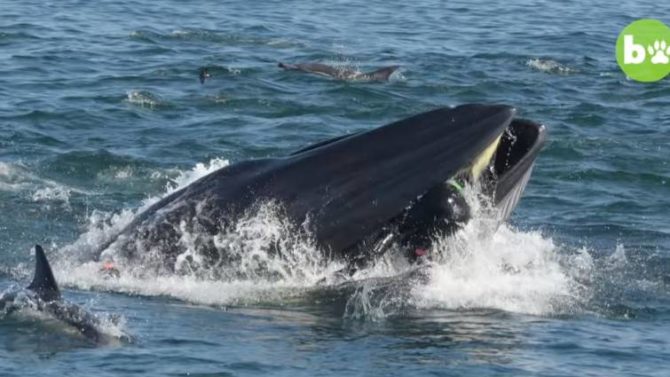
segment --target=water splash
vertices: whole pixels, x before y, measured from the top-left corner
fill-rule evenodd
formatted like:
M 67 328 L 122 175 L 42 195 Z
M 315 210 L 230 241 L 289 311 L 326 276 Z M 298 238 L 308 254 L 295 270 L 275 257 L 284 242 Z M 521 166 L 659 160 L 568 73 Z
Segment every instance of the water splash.
M 551 315 L 577 312 L 589 298 L 589 287 L 584 284 L 584 276 L 590 276 L 593 266 L 592 259 L 586 250 L 568 255 L 549 238 L 536 231 L 522 231 L 505 224 L 499 226 L 496 214 L 490 202 L 481 196 L 481 190 L 476 186 L 466 187 L 465 195 L 474 217 L 456 234 L 435 238 L 431 261 L 418 268 L 409 265 L 404 257 L 393 256 L 385 258 L 368 270 L 358 274 L 362 279 L 362 285 L 348 301 L 345 316 L 352 318 L 369 318 L 373 320 L 383 317 L 401 314 L 406 308 L 455 310 L 487 308 L 537 315 Z M 388 281 L 389 276 L 398 276 L 401 281 Z
M 33 202 L 46 203 L 61 203 L 68 207 L 71 195 L 74 193 L 82 195 L 87 195 L 92 193 L 78 189 L 47 179 L 42 178 L 31 171 L 31 168 L 21 163 L 10 163 L 0 162 L 0 191 L 15 193 L 32 193 L 28 196 Z
M 126 94 L 126 100 L 128 103 L 152 109 L 159 107 L 169 106 L 169 103 L 156 94 L 145 90 L 129 90 Z
M 90 215 L 87 230 L 73 244 L 63 247 L 53 264 L 57 278 L 64 285 L 87 289 L 97 289 L 147 295 L 165 295 L 196 303 L 219 305 L 254 302 L 294 295 L 302 289 L 316 286 L 319 282 L 343 267 L 337 263 L 327 263 L 326 259 L 314 246 L 308 234 L 289 231 L 292 227 L 281 215 L 281 207 L 272 202 L 258 206 L 246 216 L 240 219 L 230 231 L 212 236 L 183 229 L 179 242 L 182 252 L 176 259 L 174 269 L 178 274 L 168 274 L 152 271 L 142 264 L 128 267 L 118 279 L 100 273 L 100 264 L 91 260 L 97 249 L 125 228 L 135 216 L 160 199 L 210 173 L 228 165 L 228 160 L 214 159 L 207 164 L 199 163 L 190 170 L 183 171 L 167 185 L 163 194 L 147 198 L 137 210 L 124 210 L 112 214 L 96 211 Z M 213 245 L 220 254 L 205 262 L 201 248 L 202 244 Z M 113 255 L 115 250 L 106 251 Z
M 89 215 L 86 230 L 74 243 L 64 246 L 60 251 L 60 259 L 55 261 L 55 265 L 63 267 L 92 259 L 100 246 L 107 243 L 127 226 L 131 223 L 135 216 L 148 208 L 162 198 L 188 185 L 198 179 L 229 164 L 228 160 L 216 158 L 206 163 L 198 163 L 191 170 L 179 171 L 176 177 L 168 181 L 162 194 L 146 198 L 137 209 L 125 209 L 115 213 L 109 213 L 95 210 Z M 152 179 L 159 179 L 161 173 L 152 174 Z
M 548 73 L 561 74 L 565 75 L 570 74 L 577 73 L 579 70 L 575 69 L 551 59 L 544 59 L 536 58 L 534 59 L 529 59 L 526 63 L 526 65 L 532 68 L 542 72 Z
M 412 297 L 414 305 L 421 308 L 465 309 L 482 308 L 494 308 L 507 311 L 542 315 L 562 313 L 571 310 L 582 298 L 579 293 L 580 286 L 562 264 L 555 244 L 537 232 L 524 232 L 516 231 L 505 225 L 490 237 L 479 237 L 476 225 L 471 223 L 450 242 L 441 242 L 438 246 L 444 257 L 430 269 L 430 279 L 428 284 L 415 287 Z
M 71 191 L 65 187 L 59 186 L 54 187 L 46 187 L 35 191 L 32 196 L 33 201 L 38 202 L 62 202 L 68 204 L 69 202 Z
M 498 228 L 489 206 L 483 203 L 476 187 L 468 188 L 466 196 L 475 216 L 463 229 L 453 236 L 436 239 L 432 261 L 421 267 L 420 272 L 398 253 L 389 253 L 368 268 L 359 271 L 350 277 L 338 274 L 343 265 L 331 261 L 315 247 L 308 231 L 294 227 L 282 215 L 281 206 L 271 202 L 258 205 L 226 231 L 212 236 L 185 226 L 180 229 L 179 246 L 181 251 L 175 261 L 173 273 L 147 268 L 151 255 L 141 262 L 135 261 L 118 278 L 100 273 L 100 263 L 72 256 L 81 254 L 83 250 L 94 250 L 124 228 L 136 215 L 164 196 L 228 164 L 228 160 L 216 159 L 206 164 L 197 164 L 193 169 L 181 172 L 160 196 L 149 198 L 135 211 L 125 210 L 115 214 L 96 212 L 90 216 L 88 230 L 73 244 L 63 248 L 56 270 L 57 278 L 64 284 L 84 289 L 95 289 L 146 295 L 168 296 L 194 303 L 212 305 L 243 305 L 270 302 L 279 304 L 313 290 L 347 284 L 356 286 L 346 303 L 344 315 L 351 318 L 378 319 L 400 314 L 406 307 L 456 310 L 476 308 L 493 308 L 507 311 L 543 315 L 575 311 L 588 297 L 583 277 L 590 274 L 592 262 L 586 251 L 564 255 L 563 250 L 550 239 L 538 232 L 518 230 L 504 225 Z M 207 253 L 203 253 L 202 245 L 208 245 Z

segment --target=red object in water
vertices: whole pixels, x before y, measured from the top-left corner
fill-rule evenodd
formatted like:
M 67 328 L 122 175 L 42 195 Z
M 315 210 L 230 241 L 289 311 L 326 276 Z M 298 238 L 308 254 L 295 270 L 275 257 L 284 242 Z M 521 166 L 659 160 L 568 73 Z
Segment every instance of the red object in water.
M 421 257 L 427 255 L 428 251 L 427 249 L 421 248 L 416 248 L 415 250 L 415 254 L 417 257 Z

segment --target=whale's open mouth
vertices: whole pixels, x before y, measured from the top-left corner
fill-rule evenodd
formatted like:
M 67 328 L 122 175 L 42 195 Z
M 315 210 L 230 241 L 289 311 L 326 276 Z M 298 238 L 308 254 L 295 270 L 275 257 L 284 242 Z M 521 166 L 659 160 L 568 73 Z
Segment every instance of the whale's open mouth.
M 535 160 L 544 143 L 546 135 L 546 129 L 543 125 L 524 119 L 516 119 L 510 125 L 507 130 L 503 133 L 492 164 L 492 173 L 495 183 L 489 192 L 498 211 L 500 220 L 504 221 L 508 218 L 518 203 L 531 175 Z
M 378 258 L 375 245 L 392 233 L 392 241 L 401 245 L 415 258 L 424 255 L 436 233 L 448 234 L 470 220 L 469 208 L 460 191 L 463 184 L 477 182 L 499 212 L 500 221 L 507 219 L 517 204 L 530 176 L 533 164 L 544 139 L 544 128 L 537 123 L 514 119 L 515 109 L 509 106 L 472 104 L 434 110 L 367 131 L 339 137 L 315 144 L 283 157 L 238 162 L 215 171 L 170 194 L 140 213 L 119 233 L 101 248 L 99 255 L 139 262 L 143 265 L 174 272 L 196 260 L 199 268 L 230 269 L 245 251 L 233 252 L 229 242 L 220 242 L 242 222 L 255 213 L 263 203 L 277 203 L 277 212 L 286 222 L 285 232 L 305 235 L 324 256 L 354 265 Z
M 431 246 L 435 238 L 451 235 L 468 223 L 473 215 L 470 206 L 464 195 L 464 187 L 469 184 L 481 192 L 486 203 L 481 203 L 493 210 L 493 218 L 497 227 L 507 220 L 518 203 L 530 177 L 535 160 L 543 144 L 545 137 L 545 127 L 538 123 L 521 119 L 516 119 L 511 121 L 489 145 L 481 148 L 481 152 L 473 157 L 470 162 L 462 167 L 446 180 L 431 187 L 423 193 L 400 215 L 392 221 L 393 225 L 387 233 L 377 237 L 377 241 L 368 239 L 363 244 L 363 250 L 350 252 L 358 255 L 356 268 L 364 267 L 369 261 L 377 259 L 391 247 L 400 246 L 411 261 L 420 261 L 426 258 L 431 258 Z M 377 254 L 369 255 L 368 244 L 373 244 Z

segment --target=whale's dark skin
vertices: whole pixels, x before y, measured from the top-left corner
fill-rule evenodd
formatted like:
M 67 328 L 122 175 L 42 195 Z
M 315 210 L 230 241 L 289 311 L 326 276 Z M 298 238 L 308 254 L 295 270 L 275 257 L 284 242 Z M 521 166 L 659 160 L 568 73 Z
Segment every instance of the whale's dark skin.
M 306 148 L 285 157 L 243 161 L 218 170 L 164 198 L 140 214 L 122 231 L 101 247 L 100 254 L 113 244 L 115 250 L 121 249 L 128 259 L 140 256 L 147 249 L 136 245 L 149 245 L 163 254 L 166 266 L 172 266 L 178 253 L 179 234 L 175 231 L 185 224 L 189 229 L 214 235 L 223 231 L 260 202 L 275 201 L 281 205 L 283 215 L 299 230 L 305 225 L 319 248 L 332 257 L 355 261 L 367 252 L 362 246 L 396 226 L 417 232 L 445 217 L 443 211 L 425 201 L 451 195 L 450 191 L 442 189 L 445 182 L 473 163 L 476 157 L 496 140 L 510 124 L 515 112 L 511 107 L 499 105 L 464 105 L 459 107 L 434 110 L 369 131 L 341 137 Z M 426 211 L 412 210 L 423 206 Z M 411 242 L 412 234 L 405 238 Z
M 341 69 L 320 63 L 309 63 L 287 64 L 279 62 L 278 66 L 283 69 L 323 75 L 342 80 L 376 81 L 387 81 L 391 75 L 400 67 L 398 66 L 392 66 L 386 67 L 370 72 L 365 73 L 347 69 Z
M 97 317 L 75 304 L 63 300 L 54 277 L 52 271 L 42 247 L 36 244 L 35 249 L 36 262 L 34 278 L 30 285 L 24 289 L 10 289 L 0 294 L 0 311 L 5 315 L 9 315 L 28 306 L 32 309 L 45 314 L 74 328 L 88 340 L 94 343 L 102 343 L 107 340 L 106 336 L 99 331 L 100 321 Z

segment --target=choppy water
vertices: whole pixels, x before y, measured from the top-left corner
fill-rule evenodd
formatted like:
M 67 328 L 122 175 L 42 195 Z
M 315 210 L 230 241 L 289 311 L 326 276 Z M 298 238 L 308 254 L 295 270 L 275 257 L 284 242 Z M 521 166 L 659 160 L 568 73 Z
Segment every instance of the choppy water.
M 0 371 L 6 376 L 117 375 L 501 375 L 666 375 L 670 358 L 670 219 L 670 87 L 667 81 L 644 85 L 627 80 L 617 68 L 613 50 L 618 31 L 636 18 L 653 17 L 670 22 L 670 7 L 655 1 L 591 2 L 513 1 L 502 6 L 480 1 L 459 2 L 423 1 L 414 2 L 358 1 L 318 4 L 312 1 L 142 2 L 123 0 L 97 2 L 71 1 L 46 2 L 2 0 L 0 10 L 0 288 L 28 281 L 32 262 L 29 250 L 36 241 L 47 246 L 68 299 L 101 314 L 119 314 L 122 321 L 105 329 L 109 334 L 128 333 L 133 339 L 95 347 L 55 326 L 30 317 L 14 316 L 0 319 Z M 469 102 L 500 102 L 515 105 L 521 115 L 547 124 L 550 138 L 511 225 L 492 233 L 483 218 L 472 223 L 456 240 L 442 245 L 445 257 L 426 280 L 386 278 L 400 271 L 386 265 L 362 272 L 350 285 L 320 288 L 316 284 L 337 266 L 321 266 L 309 245 L 292 245 L 299 260 L 289 268 L 269 258 L 266 264 L 285 274 L 277 280 L 255 277 L 222 281 L 170 276 L 101 278 L 96 265 L 74 262 L 67 256 L 98 244 L 148 202 L 230 161 L 282 154 L 318 140 L 379 125 L 435 107 Z M 317 61 L 364 70 L 395 63 L 403 67 L 388 83 L 344 82 L 280 71 L 277 62 Z M 281 221 L 269 212 L 250 219 L 239 232 L 255 240 L 252 251 L 281 237 Z M 213 77 L 203 86 L 197 80 L 197 68 L 208 66 Z

